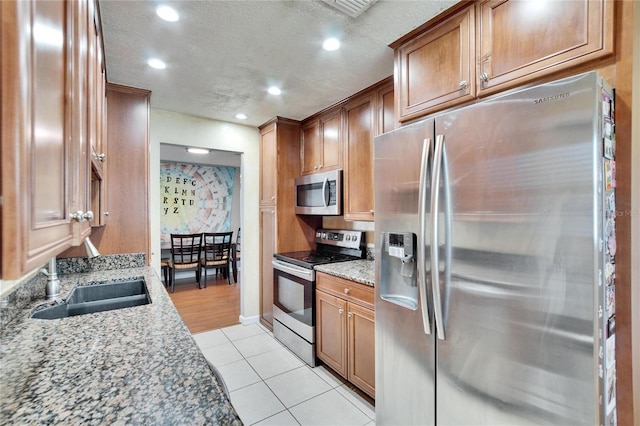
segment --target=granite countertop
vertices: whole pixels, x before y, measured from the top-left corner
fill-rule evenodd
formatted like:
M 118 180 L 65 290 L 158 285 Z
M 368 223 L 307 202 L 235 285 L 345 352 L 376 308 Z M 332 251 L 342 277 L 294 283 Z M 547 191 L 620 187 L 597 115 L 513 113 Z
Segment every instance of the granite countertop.
M 35 306 L 45 303 L 44 298 L 25 309 L 16 320 L 9 323 L 0 341 L 0 424 L 242 424 L 237 415 L 170 299 L 159 278 L 151 267 L 108 270 L 81 274 L 61 275 L 61 295 L 66 298 L 73 287 L 110 281 L 142 278 L 146 281 L 152 303 L 147 305 L 53 320 L 32 319 L 28 317 Z
M 322 272 L 374 287 L 375 274 L 374 261 L 370 260 L 354 260 L 356 261 L 339 262 L 322 265 L 318 265 L 313 268 L 317 271 Z

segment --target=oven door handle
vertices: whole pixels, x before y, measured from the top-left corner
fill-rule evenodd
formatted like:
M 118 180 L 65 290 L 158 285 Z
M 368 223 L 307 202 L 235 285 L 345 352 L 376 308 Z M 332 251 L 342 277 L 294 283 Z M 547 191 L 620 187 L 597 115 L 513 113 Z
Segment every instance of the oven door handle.
M 312 270 L 300 267 L 275 259 L 273 259 L 272 262 L 274 269 L 288 273 L 299 278 L 304 279 L 311 282 L 315 281 L 315 275 L 314 270 Z

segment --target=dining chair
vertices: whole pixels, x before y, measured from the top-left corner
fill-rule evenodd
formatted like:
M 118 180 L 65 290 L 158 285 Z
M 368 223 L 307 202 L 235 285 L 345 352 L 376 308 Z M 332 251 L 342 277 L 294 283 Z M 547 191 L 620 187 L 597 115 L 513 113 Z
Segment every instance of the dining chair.
M 175 274 L 176 270 L 195 270 L 196 280 L 200 287 L 200 264 L 202 244 L 202 234 L 171 234 L 171 258 L 169 262 L 170 280 L 169 282 L 172 294 L 174 292 L 175 286 Z
M 234 282 L 237 282 L 237 264 L 241 259 L 241 228 L 238 228 L 238 230 L 235 243 L 232 248 L 232 257 L 233 255 L 232 264 Z
M 227 279 L 229 284 L 231 284 L 231 277 L 229 265 L 231 261 L 231 243 L 233 232 L 223 232 L 219 233 L 203 233 L 203 251 L 204 257 L 200 259 L 201 276 L 204 271 L 204 289 L 207 285 L 207 268 L 215 268 L 223 271 L 223 276 Z

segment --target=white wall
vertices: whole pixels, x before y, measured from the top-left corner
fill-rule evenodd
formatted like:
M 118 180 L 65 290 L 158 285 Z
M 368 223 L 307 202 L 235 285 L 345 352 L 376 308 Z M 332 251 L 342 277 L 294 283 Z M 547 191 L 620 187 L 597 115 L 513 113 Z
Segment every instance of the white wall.
M 246 126 L 200 118 L 152 108 L 150 114 L 150 191 L 151 264 L 156 270 L 160 274 L 160 161 L 160 143 L 198 147 L 242 153 L 240 173 L 242 181 L 241 218 L 242 237 L 243 241 L 240 284 L 241 288 L 241 321 L 250 321 L 257 320 L 260 314 L 259 293 L 259 144 L 260 138 L 258 129 Z

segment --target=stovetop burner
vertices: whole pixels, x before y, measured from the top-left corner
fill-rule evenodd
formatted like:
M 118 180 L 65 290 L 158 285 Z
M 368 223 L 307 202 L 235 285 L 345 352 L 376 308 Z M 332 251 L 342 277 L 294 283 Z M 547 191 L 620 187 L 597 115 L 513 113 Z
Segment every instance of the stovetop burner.
M 317 264 L 319 262 L 326 262 L 330 260 L 330 256 L 323 256 L 315 254 L 316 255 L 311 255 L 303 257 L 302 261 L 303 260 L 306 262 Z
M 317 265 L 361 259 L 361 257 L 353 256 L 342 254 L 327 253 L 315 251 L 301 251 L 299 252 L 278 253 L 273 256 L 277 259 L 296 264 L 303 267 L 310 268 L 310 269 Z

